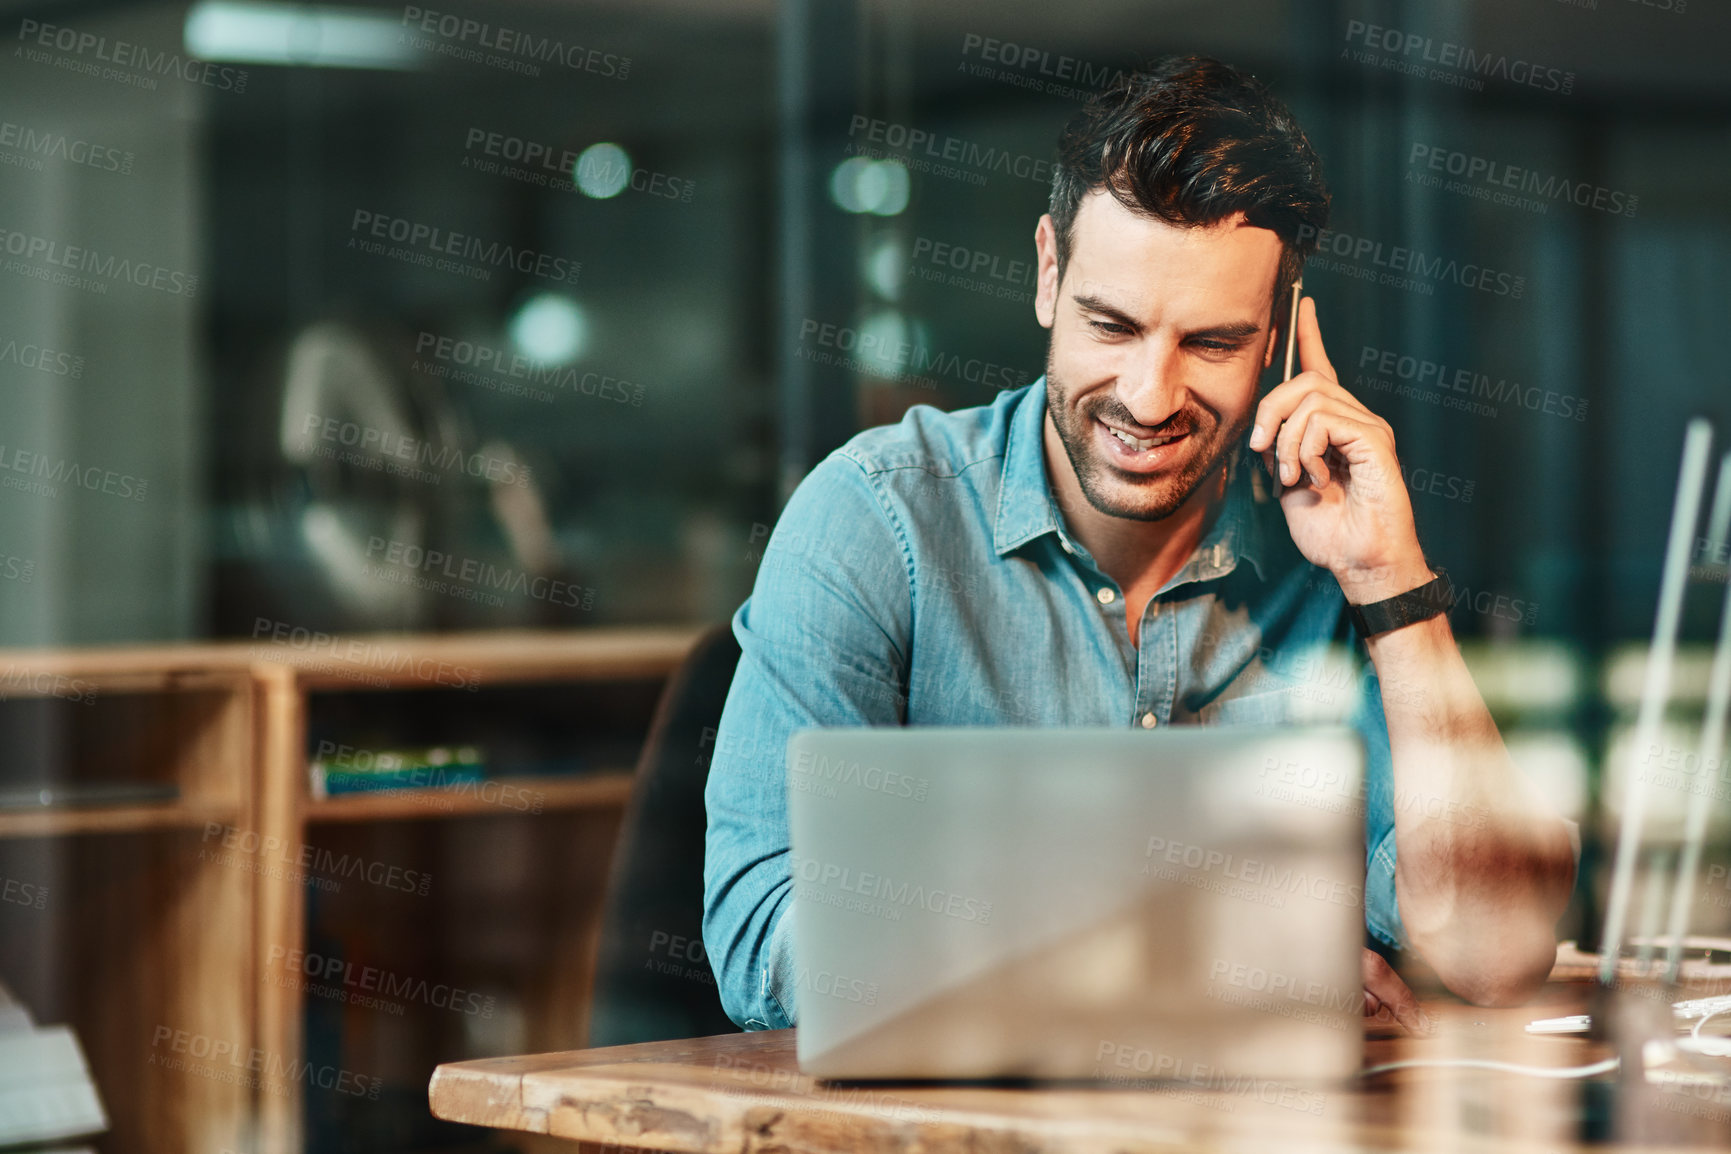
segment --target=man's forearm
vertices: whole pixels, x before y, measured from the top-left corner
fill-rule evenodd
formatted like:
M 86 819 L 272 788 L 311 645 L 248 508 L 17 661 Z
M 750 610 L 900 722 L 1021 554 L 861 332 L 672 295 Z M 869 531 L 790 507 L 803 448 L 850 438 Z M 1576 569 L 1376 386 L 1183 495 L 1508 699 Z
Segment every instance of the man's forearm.
M 1567 902 L 1573 884 L 1574 856 L 1567 825 L 1511 762 L 1495 724 L 1462 659 L 1445 616 L 1437 617 L 1372 637 L 1367 645 L 1379 678 L 1392 755 L 1397 856 L 1396 893 L 1409 940 L 1453 991 L 1481 1005 L 1522 1001 L 1546 977 L 1555 955 L 1554 924 Z

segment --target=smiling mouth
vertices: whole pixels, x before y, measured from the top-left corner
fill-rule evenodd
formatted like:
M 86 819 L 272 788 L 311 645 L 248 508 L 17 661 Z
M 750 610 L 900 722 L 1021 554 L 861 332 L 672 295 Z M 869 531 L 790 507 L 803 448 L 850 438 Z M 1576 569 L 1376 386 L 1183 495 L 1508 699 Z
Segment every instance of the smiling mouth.
M 1106 429 L 1127 446 L 1136 451 L 1141 452 L 1167 444 L 1182 438 L 1188 434 L 1183 432 L 1152 438 L 1136 438 L 1110 425 L 1105 425 Z

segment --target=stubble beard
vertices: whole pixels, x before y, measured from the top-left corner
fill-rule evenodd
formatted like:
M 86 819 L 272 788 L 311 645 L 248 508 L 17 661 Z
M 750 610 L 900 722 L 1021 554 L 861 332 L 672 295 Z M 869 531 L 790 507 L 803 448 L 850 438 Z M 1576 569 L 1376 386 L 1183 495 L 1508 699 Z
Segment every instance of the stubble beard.
M 1095 448 L 1093 427 L 1098 416 L 1131 427 L 1139 423 L 1110 392 L 1099 392 L 1073 411 L 1063 403 L 1067 392 L 1055 374 L 1050 349 L 1047 361 L 1047 407 L 1084 496 L 1091 506 L 1105 515 L 1140 521 L 1159 521 L 1177 512 L 1208 477 L 1243 446 L 1253 413 L 1248 410 L 1234 425 L 1223 429 L 1213 414 L 1191 402 L 1160 427 L 1165 433 L 1188 432 L 1188 455 L 1176 472 L 1145 475 L 1125 473 L 1099 458 Z

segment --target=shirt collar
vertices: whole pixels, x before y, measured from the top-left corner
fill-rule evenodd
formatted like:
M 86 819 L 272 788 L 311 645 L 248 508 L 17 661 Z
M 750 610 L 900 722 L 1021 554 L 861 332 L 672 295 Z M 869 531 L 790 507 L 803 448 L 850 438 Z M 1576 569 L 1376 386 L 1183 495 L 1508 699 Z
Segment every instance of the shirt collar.
M 1017 402 L 1009 422 L 994 531 L 994 548 L 1000 557 L 1047 533 L 1057 533 L 1065 546 L 1075 548 L 1063 526 L 1048 481 L 1044 458 L 1043 435 L 1046 406 L 1046 381 L 1044 375 L 1027 387 L 1025 395 Z
M 1056 534 L 1066 552 L 1081 552 L 1062 519 L 1050 487 L 1044 455 L 1044 426 L 1047 394 L 1044 376 L 1032 383 L 1015 406 L 1008 427 L 994 531 L 994 549 L 1001 557 L 1048 533 Z M 1168 585 L 1219 578 L 1232 571 L 1240 558 L 1250 562 L 1260 578 L 1266 579 L 1264 534 L 1252 480 L 1255 457 L 1247 452 L 1241 453 L 1231 466 L 1223 508 L 1197 549 Z

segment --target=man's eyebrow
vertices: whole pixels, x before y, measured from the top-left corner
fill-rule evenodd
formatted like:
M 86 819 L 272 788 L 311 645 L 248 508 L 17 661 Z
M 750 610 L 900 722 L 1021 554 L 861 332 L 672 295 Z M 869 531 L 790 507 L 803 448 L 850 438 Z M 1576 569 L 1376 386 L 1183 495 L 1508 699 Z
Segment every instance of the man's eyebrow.
M 1257 335 L 1262 331 L 1262 326 L 1258 323 L 1250 321 L 1241 321 L 1223 324 L 1189 332 L 1185 335 L 1192 339 L 1196 338 L 1241 341 Z
M 1118 307 L 1096 296 L 1084 294 L 1073 295 L 1073 301 L 1081 310 L 1098 313 L 1109 318 L 1116 323 L 1140 333 L 1144 327 L 1141 323 Z

